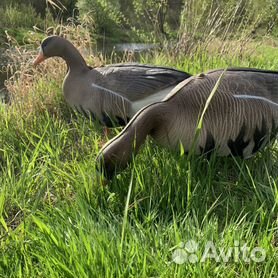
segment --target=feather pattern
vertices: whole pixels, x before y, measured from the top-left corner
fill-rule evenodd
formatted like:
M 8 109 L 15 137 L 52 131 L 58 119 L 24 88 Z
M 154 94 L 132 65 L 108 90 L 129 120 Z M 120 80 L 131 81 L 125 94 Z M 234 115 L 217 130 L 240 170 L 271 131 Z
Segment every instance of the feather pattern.
M 84 110 L 92 111 L 101 122 L 108 127 L 112 127 L 116 125 L 125 125 L 132 116 L 139 110 L 146 105 L 163 99 L 174 86 L 176 84 L 188 76 L 185 73 L 170 69 L 138 65 L 128 65 L 126 66 L 109 66 L 106 68 L 93 69 L 79 76 L 74 72 L 69 71 L 65 79 L 63 87 L 65 98 L 70 105 L 75 105 L 82 106 Z M 160 75 L 152 74 L 160 71 Z M 164 72 L 169 78 L 164 77 Z M 169 72 L 173 72 L 171 75 Z
M 262 148 L 276 135 L 278 124 L 278 104 L 271 100 L 261 96 L 259 89 L 248 83 L 242 91 L 233 89 L 236 85 L 232 84 L 226 72 L 204 115 L 202 128 L 196 142 L 194 142 L 198 120 L 205 106 L 206 102 L 216 83 L 215 72 L 201 77 L 192 77 L 179 84 L 163 101 L 152 104 L 140 110 L 131 120 L 122 132 L 103 147 L 98 157 L 104 171 L 108 177 L 114 174 L 117 165 L 118 170 L 124 168 L 131 160 L 132 154 L 136 154 L 148 135 L 152 137 L 158 144 L 173 149 L 179 149 L 181 143 L 186 152 L 192 150 L 197 154 L 210 154 L 213 150 L 220 156 L 232 155 L 247 158 L 253 155 Z M 254 96 L 250 95 L 253 87 Z
M 115 64 L 93 69 L 102 74 L 95 79 L 95 83 L 113 91 L 119 94 L 128 99 L 132 102 L 140 100 L 167 88 L 171 87 L 178 84 L 178 83 L 187 78 L 191 76 L 184 72 L 175 69 L 164 67 L 158 66 L 154 66 L 132 63 L 128 64 Z
M 163 99 L 171 90 L 177 84 L 192 75 L 185 72 L 170 68 L 165 67 L 135 64 L 116 64 L 103 67 L 94 68 L 88 67 L 85 61 L 79 52 L 70 42 L 63 38 L 58 36 L 52 36 L 47 38 L 42 42 L 41 47 L 42 51 L 35 61 L 35 65 L 47 58 L 55 56 L 63 58 L 66 62 L 68 67 L 68 71 L 63 83 L 63 90 L 65 99 L 71 106 L 88 115 L 92 115 L 103 124 L 109 127 L 117 125 L 125 125 L 132 116 L 140 109 L 146 105 Z

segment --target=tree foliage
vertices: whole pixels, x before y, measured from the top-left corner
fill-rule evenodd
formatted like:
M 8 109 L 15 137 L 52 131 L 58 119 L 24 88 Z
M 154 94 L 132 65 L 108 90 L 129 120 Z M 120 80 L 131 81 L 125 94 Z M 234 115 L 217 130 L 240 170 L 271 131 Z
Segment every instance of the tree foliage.
M 189 48 L 198 46 L 199 41 L 204 47 L 204 41 L 207 45 L 216 38 L 222 41 L 227 41 L 250 38 L 258 34 L 264 35 L 272 31 L 272 29 L 277 21 L 277 3 L 273 0 L 265 0 L 263 7 L 260 0 L 204 0 L 187 0 L 185 3 L 181 12 L 181 23 L 179 29 L 179 39 L 178 48 L 184 48 L 185 52 Z
M 175 31 L 174 29 L 178 26 L 179 19 L 173 21 L 174 10 L 179 9 L 182 4 L 182 0 L 171 1 L 167 0 L 87 0 L 78 0 L 77 4 L 80 14 L 80 20 L 91 18 L 93 24 L 97 33 L 102 34 L 110 35 L 120 30 L 127 32 L 132 35 L 134 39 L 153 40 L 166 36 Z M 181 15 L 178 13 L 177 18 Z
M 229 38 L 238 36 L 240 33 L 253 35 L 259 32 L 263 33 L 272 31 L 277 20 L 277 10 L 278 4 L 277 0 L 255 0 L 1 0 L 0 7 L 4 15 L 6 8 L 24 10 L 21 6 L 29 7 L 33 18 L 37 15 L 45 19 L 47 7 L 54 18 L 61 17 L 64 21 L 69 17 L 77 17 L 80 22 L 87 25 L 91 32 L 100 36 L 111 37 L 120 41 L 162 41 L 166 39 L 178 39 L 181 45 L 190 45 L 187 40 L 194 41 L 203 40 L 209 37 L 214 37 Z M 6 21 L 7 14 L 2 16 L 2 23 Z M 24 26 L 31 20 L 27 17 L 26 24 L 22 23 Z M 20 20 L 16 19 L 14 24 Z M 18 14 L 14 11 L 14 15 Z
M 265 0 L 263 6 L 261 0 L 77 0 L 77 6 L 80 12 L 81 19 L 90 16 L 95 27 L 97 33 L 111 35 L 117 30 L 128 31 L 132 31 L 137 37 L 152 40 L 159 40 L 165 38 L 188 35 L 194 36 L 194 38 L 201 37 L 205 34 L 218 35 L 221 33 L 227 36 L 232 34 L 236 34 L 239 30 L 254 32 L 259 28 L 263 28 L 267 31 L 270 31 L 277 19 L 277 4 L 276 0 Z

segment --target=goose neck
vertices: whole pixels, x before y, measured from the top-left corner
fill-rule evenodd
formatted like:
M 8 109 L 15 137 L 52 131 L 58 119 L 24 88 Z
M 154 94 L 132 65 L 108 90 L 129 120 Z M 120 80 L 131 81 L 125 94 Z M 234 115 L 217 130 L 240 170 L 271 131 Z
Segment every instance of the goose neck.
M 78 71 L 86 69 L 88 69 L 87 65 L 84 59 L 78 50 L 70 43 L 66 43 L 64 48 L 61 54 L 61 59 L 62 57 L 65 61 L 69 69 L 69 71 Z

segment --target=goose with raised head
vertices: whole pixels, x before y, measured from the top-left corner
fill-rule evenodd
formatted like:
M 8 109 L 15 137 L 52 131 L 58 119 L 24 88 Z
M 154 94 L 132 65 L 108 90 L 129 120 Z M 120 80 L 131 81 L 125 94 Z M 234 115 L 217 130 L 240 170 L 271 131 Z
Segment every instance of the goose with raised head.
M 50 36 L 42 41 L 39 53 L 33 64 L 36 65 L 48 58 L 56 56 L 64 59 L 68 67 L 68 72 L 63 83 L 63 90 L 65 99 L 69 105 L 88 116 L 98 120 L 107 127 L 111 127 L 117 125 L 125 125 L 136 112 L 146 105 L 162 100 L 178 83 L 191 76 L 191 75 L 185 72 L 170 68 L 165 67 L 136 64 L 117 64 L 93 68 L 89 67 L 80 53 L 73 44 L 64 38 L 57 36 Z
M 125 168 L 149 135 L 159 144 L 172 149 L 179 149 L 181 143 L 186 153 L 190 151 L 196 154 L 209 154 L 213 151 L 220 156 L 226 156 L 230 155 L 248 158 L 266 145 L 270 140 L 276 136 L 278 124 L 278 104 L 273 101 L 278 98 L 274 95 L 270 95 L 265 88 L 261 88 L 248 82 L 244 83 L 245 87 L 233 82 L 229 71 L 224 74 L 205 112 L 201 129 L 197 137 L 195 137 L 198 120 L 213 89 L 218 80 L 220 71 L 215 71 L 190 78 L 176 86 L 164 100 L 145 107 L 136 114 L 121 133 L 105 145 L 101 150 L 98 156 L 97 161 L 100 168 L 108 178 L 112 177 L 116 172 Z M 263 95 L 267 93 L 268 98 Z

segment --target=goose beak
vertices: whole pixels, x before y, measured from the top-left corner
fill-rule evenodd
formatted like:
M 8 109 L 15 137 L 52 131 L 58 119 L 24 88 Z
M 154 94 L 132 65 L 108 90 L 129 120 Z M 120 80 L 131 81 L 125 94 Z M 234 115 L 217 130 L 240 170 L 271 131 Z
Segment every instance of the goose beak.
M 33 62 L 34 67 L 35 66 L 39 64 L 44 61 L 47 57 L 46 58 L 41 50 L 40 50 L 38 55 Z

